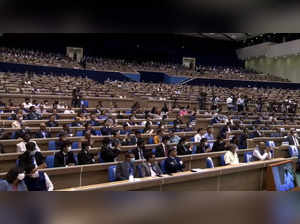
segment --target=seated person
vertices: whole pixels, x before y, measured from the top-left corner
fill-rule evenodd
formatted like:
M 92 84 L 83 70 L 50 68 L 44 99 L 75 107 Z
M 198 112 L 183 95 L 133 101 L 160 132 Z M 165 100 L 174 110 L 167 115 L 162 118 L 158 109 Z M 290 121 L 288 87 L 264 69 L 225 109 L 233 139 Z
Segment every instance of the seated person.
M 22 138 L 26 135 L 24 134 L 30 134 L 30 132 L 29 127 L 26 127 L 22 122 L 21 124 L 21 129 L 15 132 L 15 139 Z
M 220 136 L 218 136 L 216 140 L 216 142 L 214 142 L 212 149 L 213 152 L 225 151 L 225 144 L 224 139 Z
M 100 129 L 103 136 L 110 135 L 112 135 L 113 131 L 112 127 L 113 123 L 111 119 L 107 119 L 105 122 L 105 126 L 104 127 Z
M 51 115 L 48 122 L 46 122 L 46 126 L 49 127 L 58 127 L 59 126 L 58 122 L 55 121 L 55 115 Z
M 15 167 L 11 169 L 7 172 L 5 180 L 0 180 L 0 192 L 11 191 L 27 191 L 27 188 L 25 182 L 24 183 L 25 174 L 23 169 Z
M 78 117 L 76 117 L 74 122 L 72 122 L 71 126 L 74 127 L 82 127 L 83 126 L 83 122 L 81 121 L 80 117 L 76 116 Z
M 26 144 L 26 151 L 21 155 L 20 155 L 18 159 L 19 159 L 18 166 L 21 168 L 25 169 L 28 165 L 33 164 L 37 167 L 41 169 L 46 168 L 47 166 L 45 162 L 45 158 L 41 153 L 41 152 L 37 150 L 35 145 L 33 142 L 29 142 L 27 143 Z
M 29 110 L 31 111 L 28 113 L 26 118 L 28 119 L 26 120 L 41 120 L 41 115 L 36 112 L 36 110 L 35 106 L 31 106 Z
M 72 108 L 71 106 L 67 105 L 67 106 L 64 111 L 64 114 L 75 114 L 75 112 Z
M 205 133 L 205 130 L 203 128 L 199 128 L 197 131 L 197 133 L 194 137 L 194 142 L 200 142 L 202 138 Z
M 137 147 L 136 148 L 132 150 L 132 152 L 135 156 L 135 160 L 140 160 L 145 159 L 146 154 L 150 153 L 148 152 L 150 151 L 145 148 L 145 144 L 143 140 L 142 140 L 137 143 Z
M 165 169 L 167 174 L 170 174 L 178 172 L 183 172 L 185 167 L 182 161 L 178 156 L 177 158 L 177 152 L 176 147 L 175 147 L 168 149 L 168 157 L 165 161 Z
M 180 155 L 187 155 L 192 154 L 192 150 L 190 146 L 188 146 L 186 142 L 187 140 L 186 138 L 182 137 L 177 145 L 177 154 Z
M 97 135 L 95 130 L 94 129 L 90 124 L 91 123 L 86 122 L 88 123 L 85 123 L 84 128 L 85 126 L 85 130 L 83 130 L 83 135 L 86 135 L 84 134 L 88 132 L 91 133 L 91 135 Z
M 159 129 L 154 137 L 154 144 L 160 144 L 162 139 L 162 131 Z
M 31 140 L 31 135 L 28 133 L 26 133 L 23 137 L 21 142 L 16 145 L 17 147 L 17 152 L 24 152 L 28 149 L 26 149 L 26 144 L 29 142 L 31 142 L 35 144 L 35 147 L 37 151 L 41 151 L 39 147 L 36 142 L 36 141 Z
M 102 143 L 101 154 L 101 158 L 102 158 L 104 162 L 115 162 L 117 158 L 121 151 L 120 148 L 120 142 L 112 142 L 109 138 L 105 138 Z
M 253 159 L 254 161 L 265 160 L 272 159 L 272 154 L 270 150 L 270 147 L 266 147 L 266 144 L 264 142 L 260 142 L 258 147 L 255 148 L 253 152 Z
M 59 120 L 60 118 L 58 114 L 57 115 L 57 110 L 58 109 L 54 108 L 52 110 L 52 115 L 55 116 L 55 120 Z
M 202 138 L 199 145 L 196 146 L 196 151 L 197 155 L 199 153 L 206 153 L 211 151 L 211 149 L 208 143 L 208 140 L 206 138 Z
M 12 128 L 16 128 L 20 129 L 22 125 L 23 121 L 23 113 L 20 111 L 16 114 L 15 121 L 12 122 L 11 126 Z
M 38 168 L 36 167 L 32 164 L 29 164 L 25 169 L 26 176 L 24 180 L 25 183 L 27 187 L 28 191 L 53 191 L 54 188 L 52 183 L 49 177 L 46 173 L 42 171 L 38 171 Z
M 90 118 L 91 119 L 87 122 L 91 125 L 89 126 L 100 126 L 100 124 L 97 120 L 96 121 L 97 117 L 96 113 L 91 113 Z
M 178 144 L 181 138 L 172 131 L 170 133 L 170 137 L 168 143 L 169 143 L 173 144 L 172 143 Z
M 187 123 L 185 129 L 184 127 L 184 132 L 189 132 L 193 131 L 192 125 L 189 121 L 189 123 Z
M 55 153 L 54 162 L 54 167 L 65 167 L 72 166 L 76 165 L 76 162 L 72 151 L 71 150 L 71 142 L 68 141 L 64 143 L 61 150 L 60 151 Z
M 125 158 L 123 162 L 122 163 L 118 163 L 116 169 L 116 178 L 118 181 L 127 180 L 128 180 L 130 176 L 137 177 L 138 177 L 138 170 L 135 163 L 134 164 L 135 159 L 135 155 L 132 153 L 128 152 L 125 154 Z
M 207 130 L 207 131 L 204 135 L 203 137 L 207 139 L 208 140 L 214 140 L 213 130 L 212 127 L 208 127 Z
M 40 131 L 38 132 L 37 133 L 35 137 L 38 138 L 50 138 L 51 136 L 49 132 L 48 133 L 46 125 L 45 123 L 41 123 L 40 126 Z
M 123 128 L 124 129 L 120 130 L 120 134 L 122 135 L 131 134 L 131 130 L 129 128 L 128 124 L 126 123 L 123 124 Z
M 80 152 L 78 154 L 78 165 L 94 164 L 95 162 L 95 156 L 94 154 L 90 152 L 91 146 L 89 141 L 82 143 L 82 147 Z
M 249 134 L 249 138 L 255 138 L 263 136 L 262 135 L 260 131 L 259 132 L 259 127 L 256 125 L 255 125 L 253 130 L 254 131 Z
M 151 153 L 149 153 L 146 157 L 146 163 L 142 163 L 140 166 L 141 170 L 141 177 L 145 177 L 152 176 L 150 177 L 161 176 L 162 174 L 162 172 L 159 166 L 155 160 L 155 155 Z
M 164 136 L 162 139 L 162 143 L 158 146 L 156 148 L 155 153 L 155 157 L 167 157 L 168 155 L 168 147 L 167 143 L 169 139 L 167 136 Z
M 85 114 L 84 116 L 84 112 L 83 114 L 80 110 L 80 112 L 78 112 L 77 117 L 79 118 L 80 122 L 84 122 L 82 123 L 86 122 L 86 119 L 87 121 Z
M 68 137 L 72 137 L 73 135 L 73 133 L 70 128 L 68 124 L 63 124 L 63 129 L 61 133 L 67 134 L 65 135 Z
M 229 133 L 230 133 L 231 129 L 230 124 L 228 121 L 225 126 L 221 128 L 220 133 L 219 135 L 224 139 L 226 139 L 227 138 Z
M 67 135 L 65 133 L 61 133 L 60 132 L 58 141 L 55 142 L 56 148 L 56 150 L 60 150 L 62 149 L 64 145 L 67 140 Z
M 226 149 L 227 150 L 224 156 L 225 164 L 228 165 L 235 165 L 239 164 L 239 160 L 237 152 L 238 148 L 236 145 L 232 144 L 231 144 L 227 146 Z

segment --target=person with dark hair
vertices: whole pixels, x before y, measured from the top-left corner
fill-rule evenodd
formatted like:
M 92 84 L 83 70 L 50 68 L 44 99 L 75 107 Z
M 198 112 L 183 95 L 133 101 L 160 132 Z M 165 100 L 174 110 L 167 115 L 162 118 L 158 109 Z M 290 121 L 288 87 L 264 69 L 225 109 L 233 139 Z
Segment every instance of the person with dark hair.
M 224 139 L 225 139 L 229 136 L 228 135 L 231 131 L 230 123 L 228 121 L 225 126 L 221 128 L 219 135 Z
M 239 163 L 239 159 L 237 153 L 238 147 L 236 145 L 232 144 L 231 144 L 226 147 L 226 149 L 227 151 L 224 156 L 225 164 L 228 165 L 238 165 Z
M 72 137 L 73 135 L 73 133 L 70 128 L 68 124 L 63 124 L 63 129 L 61 133 L 63 133 L 68 137 Z
M 141 177 L 146 177 L 150 176 L 152 177 L 159 176 L 159 178 L 162 174 L 162 172 L 159 166 L 155 160 L 155 155 L 151 153 L 145 157 L 146 161 L 146 162 L 141 164 L 140 166 L 141 172 Z
M 135 155 L 133 153 L 129 152 L 128 151 L 125 155 L 125 158 L 123 162 L 122 163 L 118 163 L 116 169 L 116 179 L 119 181 L 126 180 L 136 177 L 138 177 L 138 170 L 136 164 L 134 163 L 135 159 Z
M 206 153 L 210 151 L 210 146 L 209 146 L 207 138 L 202 138 L 199 145 L 197 145 L 196 149 L 196 153 Z
M 29 109 L 30 112 L 28 113 L 26 118 L 28 119 L 26 120 L 41 120 L 41 115 L 36 112 L 36 110 L 35 106 L 31 106 Z
M 31 140 L 31 135 L 28 133 L 26 133 L 23 137 L 21 142 L 16 145 L 17 147 L 17 152 L 25 152 L 27 150 L 26 145 L 29 142 L 31 142 L 35 144 L 35 147 L 37 151 L 41 151 L 39 147 L 36 142 L 36 141 Z
M 63 132 L 59 134 L 59 138 L 58 141 L 55 142 L 56 148 L 56 150 L 60 150 L 62 149 L 64 145 L 67 140 L 67 134 L 66 134 Z
M 40 131 L 36 133 L 38 134 L 35 135 L 36 138 L 50 138 L 51 136 L 49 132 L 47 131 L 47 127 L 45 123 L 41 123 L 40 126 Z
M 25 169 L 26 176 L 24 180 L 25 183 L 29 191 L 53 191 L 54 188 L 52 183 L 49 177 L 46 173 L 42 171 L 38 171 L 38 170 L 33 164 L 29 164 Z
M 165 169 L 167 174 L 170 174 L 178 172 L 183 172 L 185 167 L 182 161 L 178 156 L 177 158 L 177 152 L 176 147 L 174 147 L 168 150 L 168 157 L 165 161 Z
M 162 139 L 162 143 L 158 146 L 156 148 L 155 153 L 155 157 L 167 157 L 168 155 L 168 148 L 167 143 L 169 139 L 168 136 L 164 136 Z
M 72 122 L 71 126 L 74 127 L 82 127 L 83 126 L 83 122 L 81 120 L 79 116 L 76 117 L 74 122 Z
M 102 143 L 103 144 L 101 150 L 101 158 L 102 158 L 104 162 L 115 162 L 116 159 L 119 155 L 121 151 L 120 148 L 120 142 L 114 142 L 113 144 L 109 138 L 105 138 Z
M 14 167 L 7 172 L 5 180 L 0 180 L 0 192 L 7 191 L 28 191 L 24 181 L 25 175 L 24 170 L 20 168 L 16 167 Z
M 81 104 L 81 98 L 80 89 L 78 88 L 74 88 L 72 94 L 72 107 L 80 108 Z
M 218 136 L 216 140 L 216 142 L 214 142 L 212 149 L 213 153 L 214 152 L 224 151 L 225 149 L 225 144 L 224 139 L 220 136 Z
M 78 165 L 94 164 L 95 162 L 95 156 L 94 154 L 90 152 L 91 148 L 90 142 L 88 141 L 83 143 L 82 142 L 82 147 L 80 152 L 78 154 Z
M 91 119 L 87 122 L 92 126 L 100 126 L 100 124 L 97 120 L 97 116 L 96 113 L 91 113 L 90 118 Z
M 49 127 L 58 127 L 59 126 L 58 122 L 55 121 L 55 115 L 52 114 L 50 117 L 48 122 L 46 122 L 46 126 Z
M 112 135 L 113 131 L 112 126 L 113 123 L 111 119 L 107 119 L 105 122 L 105 126 L 100 129 L 103 136 Z
M 28 127 L 26 127 L 22 122 L 21 125 L 21 129 L 15 132 L 15 139 L 22 138 L 27 134 L 30 134 L 30 131 Z
M 63 144 L 61 151 L 55 153 L 54 162 L 54 167 L 63 167 L 72 166 L 76 165 L 76 162 L 72 151 L 71 150 L 71 142 L 67 141 Z
M 91 123 L 86 122 L 88 123 L 85 123 L 84 128 L 85 126 L 85 130 L 83 130 L 83 135 L 85 136 L 86 133 L 90 133 L 92 135 L 97 135 L 96 132 L 90 124 Z
M 176 147 L 177 147 L 177 154 L 180 155 L 187 155 L 192 154 L 192 152 L 191 148 L 187 146 L 186 142 L 186 138 L 182 137 Z
M 35 145 L 33 142 L 30 142 L 26 143 L 26 151 L 21 155 L 20 155 L 18 159 L 19 159 L 18 166 L 21 168 L 25 169 L 28 165 L 33 164 L 37 167 L 41 169 L 46 168 L 47 166 L 45 162 L 45 158 L 40 151 L 37 150 Z
M 137 143 L 137 147 L 136 148 L 132 150 L 132 152 L 135 156 L 135 160 L 140 160 L 145 159 L 146 154 L 149 153 L 148 150 L 146 150 L 144 141 L 142 141 L 144 140 L 140 141 Z

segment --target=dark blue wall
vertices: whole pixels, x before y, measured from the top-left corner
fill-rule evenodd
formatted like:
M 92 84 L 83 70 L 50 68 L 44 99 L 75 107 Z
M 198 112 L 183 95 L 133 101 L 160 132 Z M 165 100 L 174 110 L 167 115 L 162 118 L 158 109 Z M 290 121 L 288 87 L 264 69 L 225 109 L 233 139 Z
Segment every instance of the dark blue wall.
M 289 83 L 269 82 L 262 82 L 252 81 L 232 80 L 213 79 L 209 79 L 197 78 L 185 83 L 188 85 L 200 85 L 211 86 L 226 87 L 230 88 L 237 87 L 248 87 L 267 88 L 273 88 L 292 89 L 300 89 L 300 83 Z
M 86 76 L 89 78 L 93 79 L 102 83 L 107 79 L 114 80 L 126 81 L 130 81 L 132 80 L 128 78 L 122 74 L 118 72 L 93 71 L 89 70 L 71 69 L 54 67 L 42 66 L 26 65 L 22 64 L 4 63 L 0 62 L 0 71 L 5 72 L 9 71 L 18 73 L 33 72 L 39 74 L 46 73 L 46 74 L 50 73 L 59 75 L 63 74 L 67 74 L 73 76 L 81 76 L 85 77 Z

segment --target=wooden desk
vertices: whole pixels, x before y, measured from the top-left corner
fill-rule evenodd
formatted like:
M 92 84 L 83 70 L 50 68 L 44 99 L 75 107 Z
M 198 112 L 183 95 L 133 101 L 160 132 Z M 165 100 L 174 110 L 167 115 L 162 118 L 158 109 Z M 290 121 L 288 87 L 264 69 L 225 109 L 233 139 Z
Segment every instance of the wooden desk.
M 173 174 L 173 176 L 155 177 L 149 177 L 143 178 L 136 182 L 122 181 L 73 188 L 62 189 L 61 191 L 131 191 L 135 190 L 166 191 L 232 191 L 236 190 L 245 191 L 257 191 L 264 190 L 264 178 L 267 164 L 284 161 L 284 158 L 278 158 L 267 161 L 259 161 L 241 165 L 220 167 L 208 169 L 205 169 L 201 172 L 196 173 L 189 171 Z

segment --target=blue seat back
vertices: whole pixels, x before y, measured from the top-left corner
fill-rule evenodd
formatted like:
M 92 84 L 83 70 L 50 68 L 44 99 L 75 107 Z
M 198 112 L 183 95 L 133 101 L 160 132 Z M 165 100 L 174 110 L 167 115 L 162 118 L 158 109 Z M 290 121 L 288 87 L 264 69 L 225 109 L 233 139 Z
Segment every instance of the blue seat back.
M 191 142 L 195 142 L 195 138 L 193 136 L 190 140 Z
M 142 172 L 142 167 L 140 163 L 139 165 L 137 165 L 138 174 L 141 179 L 143 177 Z
M 112 182 L 116 181 L 116 165 L 112 165 L 114 166 L 109 166 L 108 171 L 108 178 L 110 182 Z
M 102 159 L 101 152 L 98 153 L 99 161 L 98 159 L 99 163 L 104 163 L 104 160 Z
M 148 144 L 154 144 L 154 138 L 153 137 L 149 137 L 148 142 Z
M 197 146 L 195 145 L 193 145 L 192 152 L 192 154 L 196 154 L 197 152 Z
M 164 174 L 166 173 L 165 164 L 165 160 L 162 160 L 160 163 L 160 165 L 161 169 Z
M 299 152 L 297 147 L 293 145 L 290 145 L 288 149 L 289 155 L 291 157 L 298 157 L 299 156 Z
M 83 136 L 83 132 L 84 131 L 80 130 L 76 132 L 76 136 L 79 136 L 77 137 Z
M 73 142 L 72 145 L 72 149 L 79 149 L 79 142 Z
M 102 134 L 100 130 L 95 130 L 95 132 L 97 136 L 101 136 Z
M 54 155 L 50 155 L 46 157 L 45 161 L 47 165 L 48 168 L 53 168 L 54 166 Z
M 88 100 L 84 100 L 84 104 L 86 107 L 87 109 L 89 105 Z
M 48 150 L 56 150 L 56 142 L 52 140 L 53 141 L 49 141 L 48 146 Z
M 225 166 L 226 165 L 225 162 L 224 155 L 221 155 L 220 158 L 220 164 L 221 166 Z
M 245 152 L 244 155 L 244 162 L 249 163 L 247 162 L 252 162 L 253 160 L 253 152 Z
M 77 165 L 78 163 L 78 154 L 75 154 L 74 152 L 74 158 Z
M 211 157 L 207 157 L 206 162 L 206 167 L 209 168 L 214 168 L 214 164 Z
M 267 141 L 266 144 L 266 146 L 272 148 L 276 147 L 275 142 L 273 141 Z
M 11 139 L 16 139 L 16 132 L 12 132 Z

